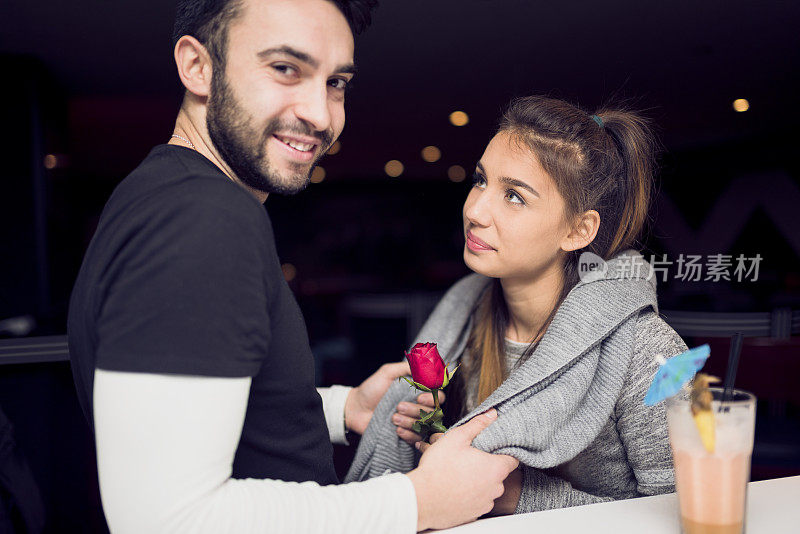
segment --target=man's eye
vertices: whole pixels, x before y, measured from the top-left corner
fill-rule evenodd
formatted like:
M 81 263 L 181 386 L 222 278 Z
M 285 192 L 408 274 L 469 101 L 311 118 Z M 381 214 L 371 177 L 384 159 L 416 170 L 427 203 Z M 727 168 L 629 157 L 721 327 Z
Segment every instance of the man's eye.
M 486 182 L 485 178 L 481 175 L 477 173 L 476 172 L 473 176 L 472 180 L 473 186 L 480 188 L 481 188 L 485 187 L 486 183 Z
M 343 90 L 348 88 L 349 84 L 348 80 L 341 78 L 336 78 L 329 80 L 328 85 L 335 89 Z
M 290 65 L 281 64 L 277 64 L 272 66 L 273 69 L 283 75 L 288 76 L 292 76 L 297 74 L 297 69 Z

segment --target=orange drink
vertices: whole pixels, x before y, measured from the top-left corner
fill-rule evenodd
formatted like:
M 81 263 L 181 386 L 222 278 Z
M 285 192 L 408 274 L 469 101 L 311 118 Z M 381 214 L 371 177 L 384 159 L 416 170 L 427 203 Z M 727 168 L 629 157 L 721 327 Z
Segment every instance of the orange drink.
M 710 388 L 713 398 L 712 407 L 715 441 L 712 453 L 703 446 L 690 406 L 688 396 L 683 392 L 667 400 L 667 413 L 669 437 L 674 459 L 676 486 L 680 508 L 682 530 L 684 534 L 743 534 L 747 485 L 750 474 L 750 461 L 753 448 L 755 416 L 755 397 L 747 392 L 735 390 L 730 400 L 723 400 L 723 390 L 719 388 Z

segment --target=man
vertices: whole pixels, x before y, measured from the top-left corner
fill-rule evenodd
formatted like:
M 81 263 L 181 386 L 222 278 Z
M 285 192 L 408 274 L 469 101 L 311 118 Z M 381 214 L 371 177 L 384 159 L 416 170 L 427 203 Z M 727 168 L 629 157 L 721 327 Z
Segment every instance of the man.
M 174 56 L 186 94 L 169 144 L 158 146 L 117 188 L 106 206 L 72 294 L 69 321 L 70 352 L 79 396 L 95 432 L 101 495 L 112 532 L 403 532 L 452 526 L 489 512 L 516 460 L 487 454 L 470 447 L 471 440 L 494 419 L 488 413 L 445 435 L 423 455 L 418 468 L 407 474 L 390 474 L 366 482 L 336 486 L 329 438 L 341 438 L 345 427 L 362 432 L 390 381 L 408 370 L 401 364 L 385 367 L 357 388 L 323 390 L 324 404 L 314 388 L 313 362 L 301 313 L 282 275 L 264 202 L 271 192 L 294 193 L 306 186 L 313 165 L 340 134 L 344 125 L 344 89 L 354 74 L 352 35 L 368 22 L 372 1 L 312 0 L 179 1 Z

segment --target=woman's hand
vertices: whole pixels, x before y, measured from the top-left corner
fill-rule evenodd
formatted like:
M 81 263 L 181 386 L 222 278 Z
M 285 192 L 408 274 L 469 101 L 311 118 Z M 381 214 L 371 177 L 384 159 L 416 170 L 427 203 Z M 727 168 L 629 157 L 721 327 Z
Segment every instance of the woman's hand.
M 397 404 L 396 412 L 392 417 L 392 421 L 396 426 L 396 431 L 399 437 L 408 443 L 413 446 L 416 443 L 422 441 L 422 437 L 411 430 L 414 423 L 420 416 L 420 410 L 431 411 L 434 406 L 433 397 L 431 393 L 422 393 L 417 398 L 417 403 L 405 402 L 401 402 Z M 438 394 L 440 403 L 445 401 L 445 393 L 440 390 Z
M 506 515 L 510 515 L 514 513 L 516 509 L 521 495 L 522 485 L 522 470 L 521 466 L 513 470 L 504 481 L 504 491 L 503 495 L 495 500 L 493 509 L 487 515 L 493 516 Z M 444 435 L 443 433 L 436 433 L 430 436 L 430 444 L 420 442 L 418 449 L 424 453 L 429 447 Z

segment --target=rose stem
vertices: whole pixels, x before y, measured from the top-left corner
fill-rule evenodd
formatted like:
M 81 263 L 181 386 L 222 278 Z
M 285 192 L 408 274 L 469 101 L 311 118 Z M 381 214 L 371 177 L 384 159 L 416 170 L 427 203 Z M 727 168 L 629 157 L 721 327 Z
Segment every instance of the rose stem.
M 434 412 L 440 409 L 440 405 L 438 395 L 438 389 L 433 389 L 432 391 L 434 402 Z

